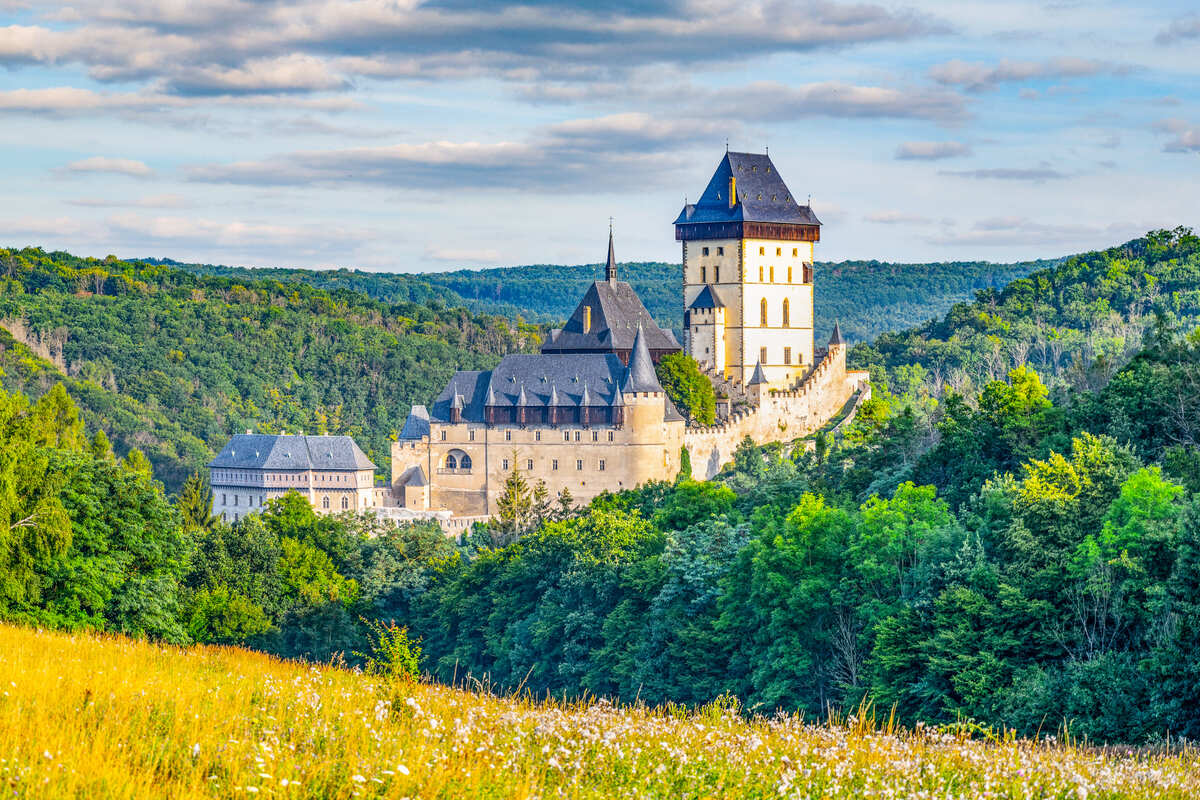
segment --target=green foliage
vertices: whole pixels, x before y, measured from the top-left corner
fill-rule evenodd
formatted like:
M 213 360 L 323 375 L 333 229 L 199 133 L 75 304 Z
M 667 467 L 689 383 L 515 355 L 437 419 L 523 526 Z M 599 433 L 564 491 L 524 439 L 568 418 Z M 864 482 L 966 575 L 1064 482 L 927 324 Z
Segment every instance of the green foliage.
M 385 623 L 362 619 L 369 633 L 368 638 L 370 653 L 354 653 L 365 660 L 364 669 L 371 674 L 380 675 L 405 682 L 415 680 L 420 676 L 419 664 L 421 649 L 419 642 L 409 639 L 407 627 L 401 627 L 390 621 Z
M 715 394 L 711 381 L 701 373 L 697 362 L 688 355 L 681 353 L 673 353 L 662 357 L 656 367 L 657 376 L 667 395 L 675 405 L 690 421 L 702 425 L 712 425 L 715 420 Z

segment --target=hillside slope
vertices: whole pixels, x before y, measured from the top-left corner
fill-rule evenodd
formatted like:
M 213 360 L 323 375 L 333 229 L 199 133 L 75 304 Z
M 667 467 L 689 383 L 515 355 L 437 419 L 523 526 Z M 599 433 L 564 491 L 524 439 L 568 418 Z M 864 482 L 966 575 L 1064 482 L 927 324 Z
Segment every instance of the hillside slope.
M 152 459 L 157 476 L 176 488 L 187 474 L 205 462 L 230 434 L 246 428 L 354 434 L 386 475 L 389 438 L 399 431 L 411 403 L 429 402 L 456 369 L 487 368 L 505 353 L 537 346 L 536 330 L 457 309 L 407 302 L 383 303 L 344 289 L 330 292 L 299 283 L 204 276 L 162 266 L 80 258 L 33 249 L 0 253 L 6 268 L 0 275 L 0 326 L 8 332 L 0 347 L 10 352 L 17 341 L 69 378 L 91 427 L 103 426 L 121 451 L 137 445 Z M 31 364 L 28 370 L 5 370 L 3 385 L 36 393 L 46 385 L 47 367 Z M 135 403 L 123 414 L 117 395 Z
M 1062 743 L 986 742 L 949 731 L 878 731 L 866 714 L 844 725 L 808 725 L 792 715 L 746 721 L 729 702 L 691 712 L 507 699 L 431 685 L 396 683 L 337 668 L 288 663 L 233 648 L 176 649 L 116 638 L 58 634 L 0 626 L 0 673 L 6 677 L 0 704 L 0 780 L 21 798 L 172 798 L 274 796 L 315 798 L 386 797 L 490 798 L 564 796 L 583 798 L 644 797 L 797 797 L 1182 798 L 1200 793 L 1200 769 L 1194 749 L 1175 754 L 1091 751 Z

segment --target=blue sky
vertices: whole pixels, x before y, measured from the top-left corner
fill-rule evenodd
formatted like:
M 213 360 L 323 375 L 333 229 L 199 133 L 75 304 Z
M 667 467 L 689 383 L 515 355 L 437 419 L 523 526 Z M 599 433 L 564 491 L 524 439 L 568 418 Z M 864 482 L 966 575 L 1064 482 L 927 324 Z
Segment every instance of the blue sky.
M 67 5 L 0 0 L 0 242 L 96 255 L 155 256 L 228 264 L 417 271 L 518 264 L 596 262 L 603 254 L 609 216 L 614 217 L 620 260 L 679 260 L 671 224 L 686 196 L 697 197 L 725 148 L 769 152 L 796 196 L 808 196 L 825 225 L 817 257 L 893 260 L 1022 259 L 1107 247 L 1155 228 L 1200 223 L 1200 13 L 1186 3 L 986 2 L 867 3 L 699 0 L 621 0 L 606 3 L 380 0 L 83 0 Z

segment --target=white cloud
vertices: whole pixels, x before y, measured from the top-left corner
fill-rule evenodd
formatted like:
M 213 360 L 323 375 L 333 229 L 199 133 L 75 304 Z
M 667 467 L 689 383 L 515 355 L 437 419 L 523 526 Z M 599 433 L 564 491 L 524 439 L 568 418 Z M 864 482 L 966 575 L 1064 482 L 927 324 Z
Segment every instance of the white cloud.
M 972 151 L 969 145 L 955 141 L 912 141 L 903 143 L 896 149 L 895 158 L 903 160 L 936 160 L 969 155 Z
M 1200 38 L 1200 16 L 1189 16 L 1175 20 L 1156 36 L 1156 41 L 1160 44 L 1173 44 L 1184 40 Z
M 1003 59 L 995 65 L 954 60 L 935 66 L 929 70 L 929 76 L 939 83 L 949 86 L 961 86 L 968 91 L 977 92 L 995 88 L 999 83 L 1044 79 L 1060 79 L 1090 76 L 1105 73 L 1119 73 L 1128 71 L 1128 67 L 1098 60 L 1069 57 L 1059 57 L 1041 61 L 1022 61 Z
M 144 163 L 137 160 L 97 156 L 72 162 L 61 169 L 60 173 L 75 173 L 79 174 L 90 173 L 117 174 L 140 178 L 150 177 L 154 174 L 154 170 Z
M 193 200 L 181 195 L 173 194 L 163 194 L 136 198 L 107 197 L 103 198 L 88 197 L 74 198 L 68 198 L 65 202 L 70 205 L 88 208 L 134 208 L 157 209 L 182 209 L 194 207 Z
M 1159 121 L 1154 127 L 1155 130 L 1172 135 L 1174 138 L 1164 144 L 1163 148 L 1164 152 L 1186 153 L 1191 152 L 1200 152 L 1200 126 L 1189 123 L 1181 119 L 1172 118 Z
M 1048 180 L 1062 179 L 1068 177 L 1064 172 L 1048 167 L 1041 166 L 1030 168 L 986 168 L 967 170 L 942 170 L 938 173 L 942 175 L 982 179 L 991 179 L 1042 182 Z
M 427 247 L 424 254 L 427 259 L 450 264 L 496 264 L 500 259 L 500 251 L 493 249 L 464 249 Z

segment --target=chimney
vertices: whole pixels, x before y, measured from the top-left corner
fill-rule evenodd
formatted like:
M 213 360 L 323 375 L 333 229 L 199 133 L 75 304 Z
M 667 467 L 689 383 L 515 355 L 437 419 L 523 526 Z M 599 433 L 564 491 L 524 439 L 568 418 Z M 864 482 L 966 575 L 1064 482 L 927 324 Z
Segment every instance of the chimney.
M 591 324 L 592 310 L 590 305 L 584 306 L 583 333 L 589 333 L 591 328 Z
M 737 200 L 736 191 L 736 177 L 732 175 L 729 178 L 729 208 L 733 208 L 736 204 Z

